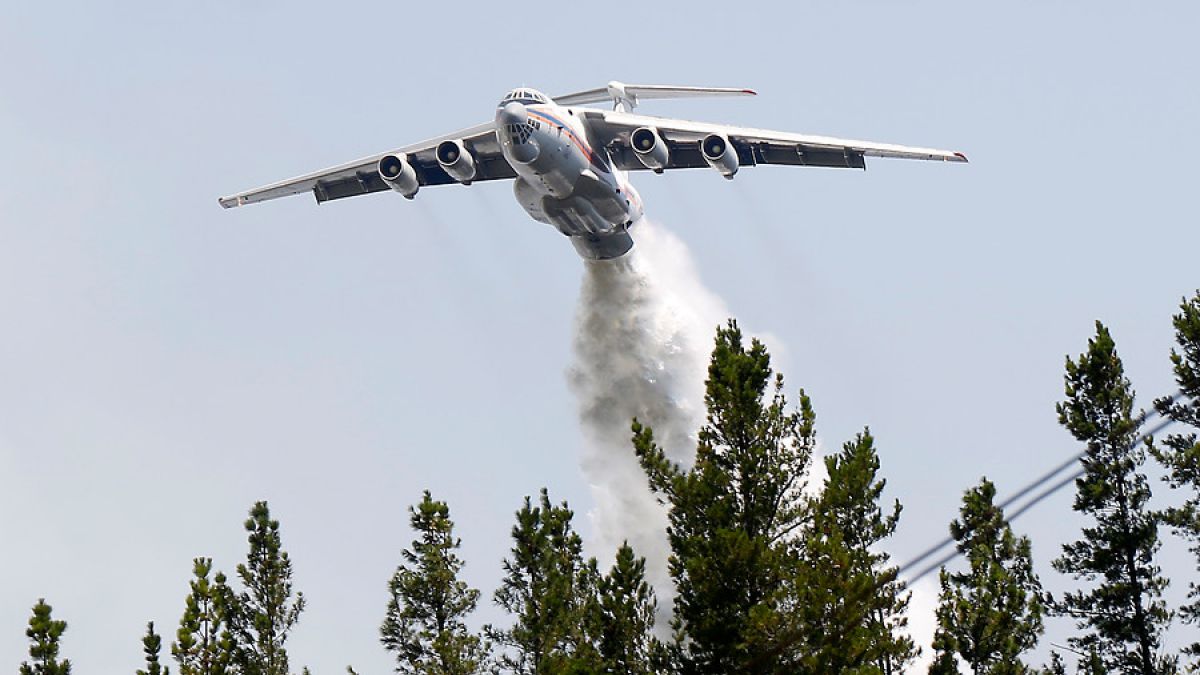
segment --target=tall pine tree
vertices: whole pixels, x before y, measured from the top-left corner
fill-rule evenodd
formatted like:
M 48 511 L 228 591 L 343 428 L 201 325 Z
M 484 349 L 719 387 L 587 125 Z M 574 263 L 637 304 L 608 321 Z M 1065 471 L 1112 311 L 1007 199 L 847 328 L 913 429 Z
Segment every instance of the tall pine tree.
M 1084 634 L 1069 641 L 1081 653 L 1095 652 L 1107 668 L 1146 675 L 1165 671 L 1170 662 L 1160 654 L 1161 638 L 1171 616 L 1160 596 L 1168 581 L 1154 562 L 1159 543 L 1156 515 L 1146 506 L 1151 494 L 1147 480 L 1140 470 L 1146 456 L 1140 433 L 1144 415 L 1133 411 L 1134 393 L 1107 327 L 1096 321 L 1096 336 L 1088 342 L 1088 350 L 1076 360 L 1066 358 L 1065 401 L 1057 405 L 1059 420 L 1086 449 L 1083 476 L 1076 481 L 1075 510 L 1091 518 L 1094 525 L 1083 528 L 1083 539 L 1063 546 L 1063 555 L 1053 562 L 1055 569 L 1092 584 L 1089 588 L 1064 594 L 1053 606 L 1057 613 L 1073 617 Z
M 653 672 L 652 663 L 658 656 L 659 645 L 653 634 L 656 603 L 653 591 L 645 578 L 645 559 L 637 557 L 627 542 L 618 549 L 613 567 L 598 583 L 596 606 L 597 641 L 604 673 L 624 675 L 649 675 Z
M 796 610 L 793 628 L 798 634 L 796 673 L 900 673 L 920 651 L 906 634 L 906 611 L 909 596 L 887 554 L 879 550 L 880 542 L 894 534 L 902 507 L 896 501 L 886 513 L 879 502 L 887 481 L 879 477 L 879 461 L 872 436 L 866 431 L 844 445 L 840 452 L 824 459 L 828 475 L 820 495 L 812 501 L 812 525 L 797 554 L 806 568 L 789 588 Z
M 1176 422 L 1190 426 L 1194 430 L 1200 429 L 1200 290 L 1191 300 L 1183 299 L 1180 313 L 1173 317 L 1178 351 L 1173 349 L 1170 356 L 1175 377 L 1181 393 L 1179 401 L 1166 398 L 1156 401 L 1156 406 L 1163 415 Z M 1164 514 L 1165 521 L 1173 527 L 1177 533 L 1190 543 L 1191 552 L 1196 556 L 1197 571 L 1200 572 L 1200 446 L 1196 431 L 1169 435 L 1165 440 L 1165 448 L 1155 449 L 1155 455 L 1168 470 L 1168 480 L 1173 488 L 1188 490 L 1190 494 L 1182 506 L 1168 509 Z M 1200 585 L 1194 581 L 1189 584 L 1188 602 L 1179 610 L 1183 622 L 1200 627 Z M 1200 640 L 1195 640 L 1185 650 L 1194 658 L 1193 665 L 1200 672 Z
M 547 491 L 543 488 L 536 507 L 528 496 L 516 515 L 517 523 L 512 529 L 513 549 L 503 563 L 505 575 L 494 596 L 496 603 L 514 617 L 514 624 L 508 628 L 485 627 L 486 635 L 502 649 L 497 664 L 515 675 L 550 675 L 599 672 L 600 657 L 590 637 L 596 584 L 594 566 L 582 559 L 582 541 L 572 526 L 573 513 L 565 502 L 557 506 L 550 502 Z
M 226 583 L 225 575 L 219 572 L 211 580 L 212 562 L 210 558 L 196 558 L 193 562 L 193 578 L 189 584 L 189 593 L 185 601 L 185 608 L 171 651 L 179 666 L 179 675 L 225 675 L 231 672 L 230 663 L 233 652 L 233 642 L 229 629 L 228 616 L 232 594 Z
M 995 485 L 984 477 L 981 484 L 965 492 L 959 518 L 951 523 L 950 531 L 958 550 L 967 560 L 968 570 L 960 573 L 940 572 L 941 591 L 937 611 L 938 627 L 933 641 L 937 655 L 932 673 L 957 672 L 957 668 L 947 669 L 956 654 L 979 675 L 1014 675 L 1035 672 L 1019 660 L 1022 653 L 1036 646 L 1043 629 L 1042 587 L 1033 569 L 1030 539 L 1014 535 L 1001 509 L 994 504 L 996 492 Z
M 773 374 L 767 349 L 755 339 L 747 350 L 735 321 L 718 329 L 706 384 L 707 421 L 700 431 L 695 463 L 687 470 L 671 462 L 655 443 L 652 430 L 634 422 L 634 447 L 653 490 L 663 497 L 669 508 L 670 573 L 676 585 L 671 656 L 678 671 L 690 674 L 750 672 L 774 672 L 780 668 L 779 647 L 771 630 L 781 624 L 777 597 L 795 570 L 792 542 L 806 521 L 807 513 L 802 490 L 815 441 L 815 418 L 808 398 L 801 391 L 798 408 L 789 411 L 781 375 Z
M 33 608 L 33 613 L 29 621 L 26 635 L 31 641 L 29 649 L 30 661 L 22 663 L 19 668 L 20 675 L 71 675 L 71 662 L 66 659 L 59 659 L 60 645 L 61 638 L 67 627 L 67 622 L 52 619 L 52 607 L 46 603 L 44 599 L 39 599 Z
M 231 599 L 230 624 L 235 643 L 233 662 L 242 675 L 288 675 L 290 671 L 285 643 L 305 606 L 303 593 L 293 593 L 292 566 L 288 553 L 283 550 L 278 521 L 271 519 L 268 503 L 261 500 L 253 506 L 244 526 L 248 536 L 249 549 L 245 563 L 237 565 L 237 573 L 244 590 Z
M 162 637 L 155 632 L 152 620 L 147 625 L 147 630 L 142 642 L 146 665 L 145 670 L 138 669 L 135 675 L 169 675 L 170 670 L 159 663 L 159 656 L 162 645 Z
M 425 490 L 421 503 L 409 509 L 411 527 L 419 536 L 402 554 L 403 561 L 389 583 L 390 599 L 381 631 L 381 640 L 385 648 L 393 653 L 397 661 L 396 672 L 408 675 L 469 675 L 480 671 L 486 655 L 481 639 L 467 629 L 463 620 L 475 610 L 479 593 L 457 578 L 464 564 L 457 554 L 461 542 L 454 534 L 448 506 L 443 502 L 433 500 L 429 492 Z

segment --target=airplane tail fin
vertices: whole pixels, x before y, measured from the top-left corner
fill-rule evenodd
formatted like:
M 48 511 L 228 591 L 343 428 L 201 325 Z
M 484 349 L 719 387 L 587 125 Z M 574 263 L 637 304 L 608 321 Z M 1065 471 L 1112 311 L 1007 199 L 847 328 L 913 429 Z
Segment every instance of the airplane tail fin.
M 629 111 L 636 107 L 642 100 L 723 96 L 751 96 L 756 94 L 754 90 L 739 88 L 679 86 L 661 85 L 627 84 L 612 80 L 606 87 L 593 89 L 554 97 L 555 102 L 562 105 L 578 105 L 611 100 L 614 104 L 614 109 L 621 111 Z

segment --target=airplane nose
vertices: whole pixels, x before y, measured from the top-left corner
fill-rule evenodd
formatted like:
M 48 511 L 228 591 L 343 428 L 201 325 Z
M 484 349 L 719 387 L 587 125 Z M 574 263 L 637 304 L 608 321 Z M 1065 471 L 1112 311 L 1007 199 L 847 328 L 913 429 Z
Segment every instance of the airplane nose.
M 499 124 L 509 124 L 524 125 L 528 118 L 528 114 L 524 105 L 514 101 L 506 104 L 498 111 L 497 115 Z

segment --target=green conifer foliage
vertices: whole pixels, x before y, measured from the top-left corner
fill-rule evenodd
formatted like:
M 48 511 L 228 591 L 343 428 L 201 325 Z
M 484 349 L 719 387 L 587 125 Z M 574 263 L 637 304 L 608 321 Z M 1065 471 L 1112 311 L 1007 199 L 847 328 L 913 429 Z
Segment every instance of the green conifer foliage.
M 208 558 L 196 558 L 193 562 L 193 578 L 189 584 L 190 591 L 185 601 L 185 608 L 171 651 L 179 666 L 179 675 L 225 675 L 231 672 L 230 665 L 233 649 L 233 643 L 228 624 L 228 614 L 231 592 L 226 584 L 226 577 L 219 571 L 211 581 L 212 561 Z
M 598 583 L 597 603 L 598 619 L 598 646 L 603 664 L 603 672 L 624 675 L 648 675 L 652 672 L 651 665 L 659 646 L 652 633 L 656 608 L 655 594 L 645 578 L 645 559 L 637 557 L 627 542 L 618 549 L 613 567 Z
M 169 668 L 162 666 L 159 661 L 159 656 L 162 645 L 162 638 L 154 630 L 154 624 L 152 621 L 147 624 L 147 631 L 142 641 L 145 658 L 146 666 L 145 670 L 140 669 L 136 671 L 136 675 L 169 675 Z
M 994 504 L 996 492 L 994 484 L 984 478 L 980 484 L 965 493 L 959 519 L 951 523 L 950 530 L 959 551 L 967 560 L 968 570 L 960 573 L 940 572 L 941 592 L 937 611 L 938 625 L 934 645 L 937 655 L 933 672 L 956 672 L 944 670 L 956 654 L 979 675 L 1013 675 L 1036 672 L 1019 660 L 1022 653 L 1036 646 L 1043 629 L 1042 587 L 1032 567 L 1030 540 L 1014 534 L 1001 509 Z
M 781 375 L 773 375 L 767 349 L 755 339 L 747 350 L 735 321 L 718 330 L 706 385 L 707 422 L 700 431 L 695 463 L 686 470 L 670 462 L 654 441 L 652 430 L 634 422 L 634 447 L 652 488 L 669 506 L 670 571 L 676 586 L 673 626 L 676 638 L 670 648 L 673 667 L 685 673 L 775 672 L 783 649 L 778 594 L 794 579 L 795 557 L 792 542 L 808 518 L 802 490 L 815 441 L 815 416 L 808 399 L 801 391 L 797 410 L 788 410 Z
M 389 584 L 390 598 L 385 619 L 381 628 L 381 640 L 385 648 L 393 653 L 397 661 L 396 672 L 408 675 L 468 675 L 481 671 L 486 654 L 480 637 L 469 632 L 463 620 L 475 610 L 480 593 L 457 578 L 464 564 L 457 554 L 461 542 L 454 534 L 448 506 L 444 502 L 432 500 L 431 493 L 425 490 L 422 500 L 415 508 L 410 507 L 410 525 L 419 537 L 401 554 L 404 561 L 395 572 Z
M 919 651 L 906 633 L 906 611 L 909 595 L 878 543 L 894 534 L 902 507 L 896 501 L 886 513 L 879 502 L 887 481 L 879 477 L 880 462 L 870 432 L 864 432 L 843 446 L 842 451 L 825 459 L 828 476 L 821 495 L 812 502 L 813 524 L 798 554 L 807 569 L 795 579 L 794 596 L 800 622 L 797 629 L 804 636 L 798 650 L 797 673 L 901 673 Z
M 293 593 L 292 566 L 288 553 L 283 550 L 278 521 L 271 519 L 267 502 L 261 500 L 253 506 L 245 523 L 249 546 L 246 562 L 237 566 L 237 573 L 244 590 L 231 598 L 229 621 L 235 644 L 233 663 L 242 675 L 289 675 L 289 666 L 285 643 L 305 606 L 303 593 Z
M 557 506 L 550 502 L 547 491 L 542 489 L 537 506 L 528 497 L 516 515 L 517 523 L 512 529 L 513 547 L 503 563 L 505 575 L 494 596 L 496 603 L 514 617 L 514 624 L 507 629 L 485 626 L 486 635 L 502 650 L 496 664 L 513 675 L 551 675 L 599 672 L 600 657 L 590 638 L 594 615 L 595 582 L 594 563 L 585 563 L 582 558 L 582 541 L 572 528 L 573 513 L 565 502 Z
M 39 599 L 33 608 L 33 613 L 29 621 L 26 635 L 31 641 L 29 649 L 30 661 L 22 663 L 19 668 L 20 675 L 71 675 L 71 662 L 66 659 L 59 659 L 60 640 L 67 627 L 67 622 L 52 619 L 52 607 L 46 603 L 44 599 Z
M 1190 426 L 1194 430 L 1200 429 L 1200 291 L 1194 297 L 1181 303 L 1181 311 L 1173 319 L 1178 349 L 1171 352 L 1174 374 L 1182 395 L 1178 402 L 1167 398 L 1156 401 L 1156 406 L 1163 415 L 1176 422 Z M 1181 536 L 1189 542 L 1191 550 L 1196 556 L 1197 572 L 1200 572 L 1200 444 L 1194 431 L 1167 436 L 1164 448 L 1154 449 L 1155 456 L 1169 471 L 1168 479 L 1171 487 L 1190 491 L 1183 506 L 1168 509 L 1163 515 L 1165 520 Z M 1188 602 L 1179 610 L 1184 623 L 1200 627 L 1200 585 L 1194 581 L 1189 584 Z M 1193 667 L 1200 673 L 1200 640 L 1195 640 L 1186 650 L 1193 658 Z
M 1080 653 L 1095 653 L 1108 669 L 1145 674 L 1163 672 L 1169 661 L 1159 654 L 1162 634 L 1171 617 L 1160 596 L 1168 583 L 1155 563 L 1155 554 L 1160 545 L 1157 529 L 1158 518 L 1147 506 L 1151 493 L 1146 477 L 1140 471 L 1146 455 L 1139 434 L 1145 415 L 1133 411 L 1134 393 L 1107 327 L 1097 321 L 1096 334 L 1078 360 L 1066 359 L 1065 400 L 1057 406 L 1060 423 L 1087 447 L 1083 463 L 1085 474 L 1076 481 L 1075 510 L 1091 517 L 1093 524 L 1083 529 L 1083 538 L 1063 546 L 1063 555 L 1054 561 L 1054 569 L 1089 583 L 1089 588 L 1064 594 L 1053 606 L 1057 613 L 1073 617 L 1084 634 L 1069 641 Z

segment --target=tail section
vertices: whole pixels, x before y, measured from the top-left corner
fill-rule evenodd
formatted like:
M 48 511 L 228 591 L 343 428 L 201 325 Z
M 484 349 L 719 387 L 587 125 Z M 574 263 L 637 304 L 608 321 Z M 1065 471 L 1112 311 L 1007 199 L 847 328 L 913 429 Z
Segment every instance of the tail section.
M 561 105 L 578 105 L 612 100 L 617 111 L 632 111 L 642 100 L 726 96 L 752 96 L 757 94 L 754 90 L 738 88 L 627 84 L 612 80 L 606 87 L 593 89 L 554 97 L 554 101 Z

